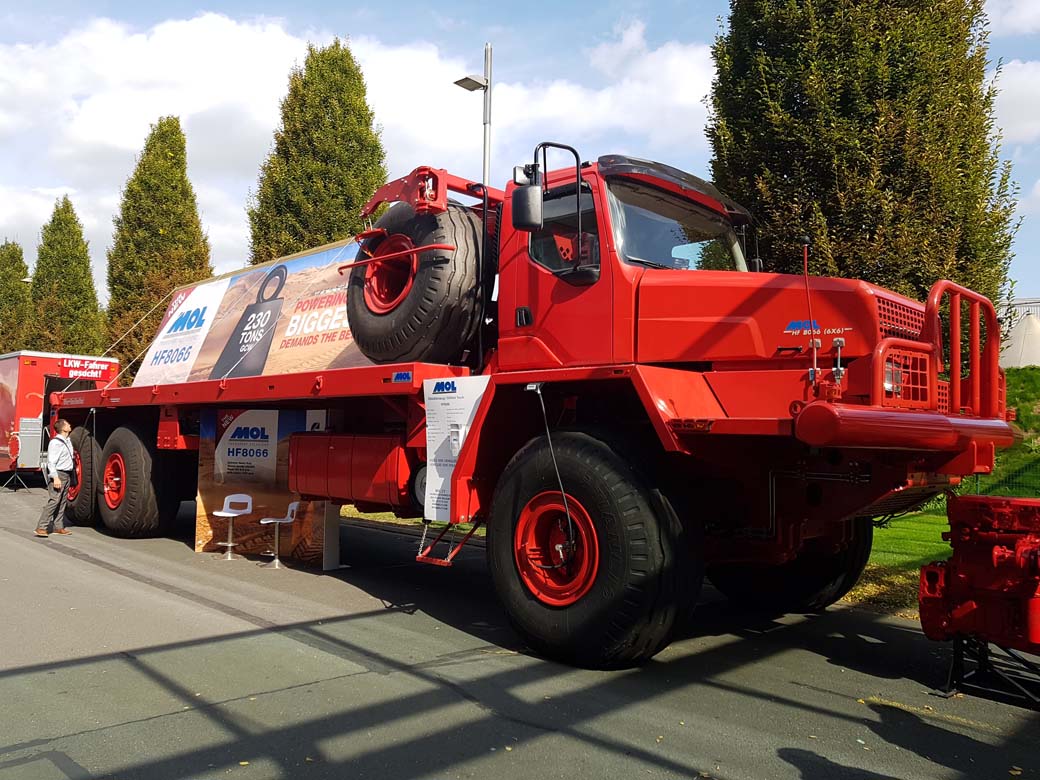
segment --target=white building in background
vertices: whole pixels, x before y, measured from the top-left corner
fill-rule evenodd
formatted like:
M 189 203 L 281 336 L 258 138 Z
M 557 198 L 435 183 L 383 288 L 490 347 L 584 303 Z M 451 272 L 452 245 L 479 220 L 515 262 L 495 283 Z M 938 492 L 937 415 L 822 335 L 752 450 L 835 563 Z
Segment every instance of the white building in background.
M 1013 312 L 1021 317 L 1028 313 L 1036 317 L 1040 317 L 1040 298 L 1023 298 L 1011 301 L 1008 306 L 1009 312 Z
M 1040 298 L 1016 299 L 1009 304 L 1009 310 L 1016 322 L 1002 344 L 1000 362 L 1001 368 L 1015 368 L 1029 366 L 1040 366 Z

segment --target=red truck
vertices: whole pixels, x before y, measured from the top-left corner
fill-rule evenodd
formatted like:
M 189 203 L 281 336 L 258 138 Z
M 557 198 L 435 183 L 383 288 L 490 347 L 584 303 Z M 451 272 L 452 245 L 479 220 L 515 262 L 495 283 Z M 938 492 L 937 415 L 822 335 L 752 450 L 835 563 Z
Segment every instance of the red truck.
M 190 380 L 55 395 L 52 412 L 73 421 L 84 475 L 80 500 L 117 534 L 155 533 L 165 506 L 193 494 L 200 414 L 217 407 L 330 410 L 327 431 L 293 435 L 288 478 L 301 496 L 421 516 L 428 461 L 426 379 L 437 392 L 450 392 L 467 375 L 488 378 L 469 426 L 459 433 L 450 484 L 449 522 L 484 524 L 493 584 L 516 630 L 535 651 L 568 662 L 605 669 L 642 662 L 662 649 L 693 610 L 704 576 L 732 601 L 777 612 L 818 610 L 838 600 L 858 579 L 870 553 L 874 519 L 912 509 L 972 474 L 991 470 L 995 448 L 1012 443 L 998 361 L 999 327 L 992 302 L 949 281 L 938 281 L 924 304 L 862 281 L 764 273 L 744 240 L 750 214 L 707 182 L 666 165 L 617 155 L 582 163 L 573 148 L 546 142 L 503 192 L 427 167 L 382 187 L 363 209 L 366 217 L 393 203 L 356 241 L 357 257 L 341 266 L 343 288 L 322 291 L 330 301 L 341 301 L 364 365 L 310 369 L 301 363 L 267 375 L 240 371 L 254 353 L 315 338 L 339 314 L 276 310 L 285 275 L 275 261 L 225 353 Z M 164 327 L 186 329 L 213 316 L 201 304 Z M 193 352 L 191 345 L 159 350 L 146 363 L 171 364 Z M 573 154 L 575 165 L 547 172 L 547 149 Z M 448 198 L 450 191 L 479 201 L 468 207 Z M 418 559 L 443 564 L 430 547 Z

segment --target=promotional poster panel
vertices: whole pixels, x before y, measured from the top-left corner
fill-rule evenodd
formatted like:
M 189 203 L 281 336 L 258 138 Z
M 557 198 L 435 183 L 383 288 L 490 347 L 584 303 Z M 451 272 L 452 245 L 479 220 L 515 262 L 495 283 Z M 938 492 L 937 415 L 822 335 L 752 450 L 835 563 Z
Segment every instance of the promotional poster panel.
M 426 402 L 426 440 L 428 453 L 424 516 L 426 520 L 446 522 L 450 521 L 450 496 L 451 478 L 463 444 L 473 421 L 477 408 L 490 380 L 489 375 L 453 378 L 424 380 L 424 391 Z
M 273 550 L 276 525 L 260 525 L 261 518 L 286 517 L 289 503 L 300 499 L 288 489 L 289 437 L 293 432 L 324 429 L 326 416 L 324 411 L 244 409 L 203 410 L 200 422 L 200 456 L 195 548 L 196 552 L 217 552 L 222 550 L 216 543 L 227 539 L 226 521 L 211 514 L 222 509 L 227 495 L 244 494 L 251 497 L 253 512 L 235 519 L 234 529 L 235 553 L 256 556 Z M 300 501 L 295 521 L 281 528 L 281 557 L 292 557 L 311 565 L 321 566 L 323 561 L 325 501 Z
M 167 310 L 161 326 L 134 381 L 135 386 L 295 372 L 371 364 L 354 344 L 347 321 L 346 299 L 349 274 L 339 275 L 337 268 L 356 259 L 358 244 L 347 242 L 244 271 L 178 291 Z

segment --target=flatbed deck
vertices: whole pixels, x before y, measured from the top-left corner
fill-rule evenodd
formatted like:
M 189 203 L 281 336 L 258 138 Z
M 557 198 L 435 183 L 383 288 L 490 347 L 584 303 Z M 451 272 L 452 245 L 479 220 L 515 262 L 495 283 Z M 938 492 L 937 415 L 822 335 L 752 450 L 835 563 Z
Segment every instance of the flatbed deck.
M 107 408 L 147 406 L 189 405 L 194 406 L 283 402 L 303 402 L 326 398 L 395 395 L 403 396 L 419 393 L 425 379 L 468 376 L 471 372 L 466 367 L 440 364 L 418 363 L 402 363 L 333 369 L 267 376 L 243 377 L 180 383 L 108 388 L 97 390 L 57 394 L 57 405 L 62 407 Z

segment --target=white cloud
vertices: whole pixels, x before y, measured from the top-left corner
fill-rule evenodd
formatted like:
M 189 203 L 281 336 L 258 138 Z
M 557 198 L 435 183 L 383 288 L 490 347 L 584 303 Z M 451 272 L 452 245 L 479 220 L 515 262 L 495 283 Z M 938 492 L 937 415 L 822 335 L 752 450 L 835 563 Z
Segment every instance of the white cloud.
M 321 45 L 332 37 L 324 32 L 295 36 L 277 19 L 240 21 L 209 12 L 186 20 L 171 20 L 142 31 L 109 19 L 97 19 L 53 42 L 0 45 L 0 233 L 22 242 L 31 263 L 40 226 L 50 215 L 56 196 L 69 191 L 87 233 L 101 297 L 106 299 L 104 261 L 121 190 L 151 124 L 164 114 L 179 115 L 188 138 L 189 174 L 196 189 L 203 223 L 210 237 L 214 265 L 221 272 L 245 264 L 249 237 L 244 205 L 271 144 L 290 68 L 304 59 L 308 39 Z M 670 42 L 651 49 L 642 23 L 636 22 L 616 31 L 616 37 L 585 52 L 589 68 L 578 79 L 519 84 L 500 71 L 494 90 L 493 182 L 503 183 L 512 165 L 526 160 L 537 140 L 556 139 L 576 145 L 588 159 L 606 151 L 632 152 L 681 165 L 706 151 L 704 101 L 713 72 L 708 45 Z M 479 67 L 426 41 L 392 46 L 373 36 L 359 36 L 349 42 L 366 76 L 369 100 L 381 129 L 391 177 L 425 163 L 475 178 L 480 176 L 482 100 L 454 86 L 454 80 Z
M 995 103 L 997 126 L 1002 129 L 1004 140 L 1010 143 L 1030 143 L 1040 140 L 1040 112 L 1037 107 L 1040 102 L 1040 61 L 1023 61 L 1015 59 L 1005 64 L 997 81 L 998 94 Z
M 1040 4 L 1035 0 L 987 0 L 985 6 L 987 14 L 990 20 L 990 26 L 994 35 L 1019 35 L 1028 34 L 1040 31 Z
M 1031 189 L 1028 193 L 1023 193 L 1019 200 L 1017 212 L 1021 215 L 1040 215 L 1040 178 L 1033 185 Z

